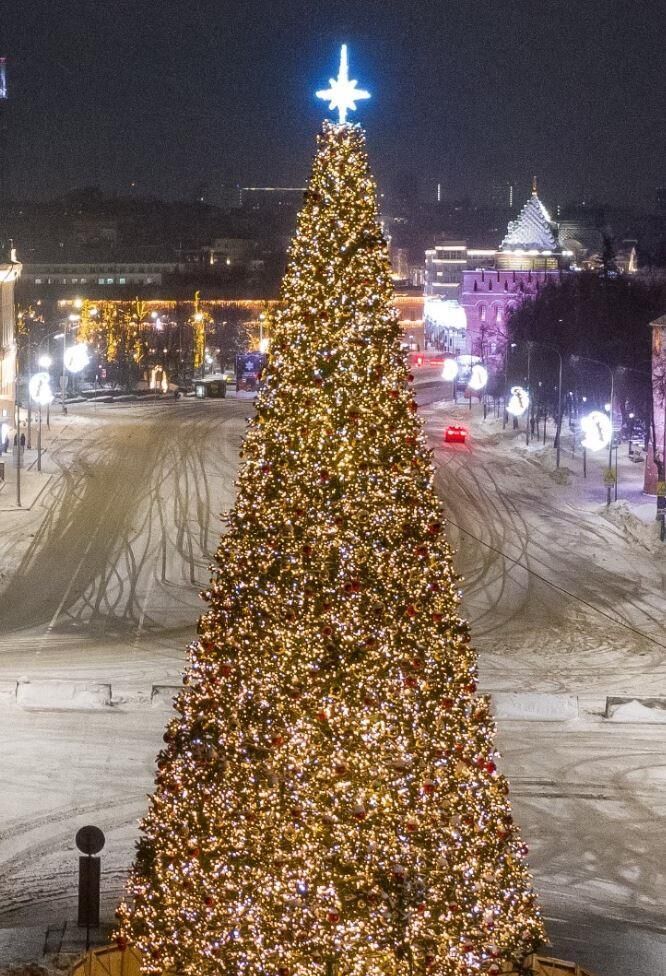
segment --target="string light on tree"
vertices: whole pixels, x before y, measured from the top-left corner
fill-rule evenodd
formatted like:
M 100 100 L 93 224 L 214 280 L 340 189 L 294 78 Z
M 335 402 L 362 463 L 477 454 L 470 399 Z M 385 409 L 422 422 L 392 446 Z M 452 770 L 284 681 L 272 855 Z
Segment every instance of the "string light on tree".
M 525 860 L 526 849 L 511 816 L 507 781 L 499 770 L 488 699 L 476 694 L 477 668 L 467 626 L 460 616 L 458 584 L 444 532 L 432 461 L 419 416 L 393 298 L 390 266 L 362 131 L 357 125 L 325 122 L 271 328 L 268 365 L 243 447 L 236 501 L 216 556 L 217 562 L 173 719 L 169 722 L 129 887 L 129 901 L 120 908 L 119 944 L 134 943 L 143 954 L 145 974 L 307 976 L 463 976 L 499 973 L 504 960 L 523 958 L 544 935 Z

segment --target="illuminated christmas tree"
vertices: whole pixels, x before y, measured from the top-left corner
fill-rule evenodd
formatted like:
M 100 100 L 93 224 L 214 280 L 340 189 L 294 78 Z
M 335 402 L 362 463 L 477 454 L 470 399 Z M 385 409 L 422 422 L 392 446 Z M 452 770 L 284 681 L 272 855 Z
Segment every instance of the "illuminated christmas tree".
M 542 939 L 543 930 L 493 743 L 494 729 L 487 702 L 476 694 L 476 658 L 459 611 L 459 595 L 427 448 L 399 338 L 387 255 L 361 128 L 343 121 L 324 125 L 282 289 L 282 309 L 275 318 L 266 381 L 244 443 L 236 506 L 230 514 L 183 685 L 158 763 L 158 774 L 121 917 L 120 942 L 131 941 L 144 953 L 147 974 L 172 969 L 181 976 L 232 974 L 395 976 L 417 972 L 449 976 L 500 972 L 502 960 L 522 957 Z

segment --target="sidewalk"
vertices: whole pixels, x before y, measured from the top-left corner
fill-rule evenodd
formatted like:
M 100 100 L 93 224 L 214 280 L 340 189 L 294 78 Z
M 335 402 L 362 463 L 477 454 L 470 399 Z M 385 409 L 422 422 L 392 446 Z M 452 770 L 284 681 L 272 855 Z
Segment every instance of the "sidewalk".
M 5 967 L 35 964 L 43 967 L 48 971 L 58 972 L 69 969 L 70 963 L 86 952 L 86 929 L 78 926 L 75 921 L 65 921 L 55 924 L 8 928 L 0 928 L 0 959 L 2 959 L 2 971 Z M 103 924 L 98 928 L 90 929 L 90 946 L 94 947 L 108 943 L 112 928 L 111 924 Z
M 37 450 L 25 448 L 23 452 L 20 474 L 20 507 L 17 501 L 17 481 L 18 471 L 16 465 L 16 458 L 12 453 L 0 455 L 0 463 L 4 463 L 4 480 L 0 480 L 0 512 L 30 510 L 50 480 L 51 474 L 43 469 L 47 455 L 43 449 L 42 454 L 42 473 L 37 470 Z

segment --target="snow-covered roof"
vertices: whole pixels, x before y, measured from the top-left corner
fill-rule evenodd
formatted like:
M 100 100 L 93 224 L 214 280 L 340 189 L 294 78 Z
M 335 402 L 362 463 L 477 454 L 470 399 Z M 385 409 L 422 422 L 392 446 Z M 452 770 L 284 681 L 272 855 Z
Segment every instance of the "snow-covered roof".
M 507 232 L 500 246 L 501 250 L 511 250 L 519 248 L 524 250 L 553 251 L 558 250 L 558 242 L 553 229 L 553 223 L 548 212 L 534 189 L 530 197 L 515 220 L 509 222 Z

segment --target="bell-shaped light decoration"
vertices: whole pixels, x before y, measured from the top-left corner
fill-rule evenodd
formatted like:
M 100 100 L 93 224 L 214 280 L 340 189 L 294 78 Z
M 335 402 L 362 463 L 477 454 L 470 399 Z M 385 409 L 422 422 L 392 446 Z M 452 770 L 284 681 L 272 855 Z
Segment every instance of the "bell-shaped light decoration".
M 488 379 L 488 372 L 485 366 L 477 363 L 472 368 L 471 374 L 468 383 L 469 388 L 474 391 L 481 391 L 487 385 Z
M 64 365 L 66 370 L 71 373 L 77 373 L 82 371 L 88 364 L 90 360 L 89 357 L 87 344 L 83 343 L 77 343 L 70 346 L 65 350 L 64 357 Z
M 580 423 L 584 436 L 581 442 L 582 447 L 589 450 L 594 451 L 600 450 L 608 446 L 612 437 L 612 422 L 609 416 L 600 411 L 594 411 L 582 417 Z
M 444 380 L 448 382 L 453 382 L 457 377 L 459 369 L 458 364 L 455 359 L 446 358 L 444 361 L 441 375 Z
M 46 372 L 38 372 L 33 375 L 29 382 L 29 394 L 31 399 L 40 406 L 47 406 L 53 401 L 54 397 L 50 387 L 50 375 Z
M 517 417 L 524 415 L 528 408 L 530 401 L 528 392 L 523 388 L 519 386 L 513 386 L 511 389 L 511 394 L 506 406 L 506 411 L 511 415 Z

